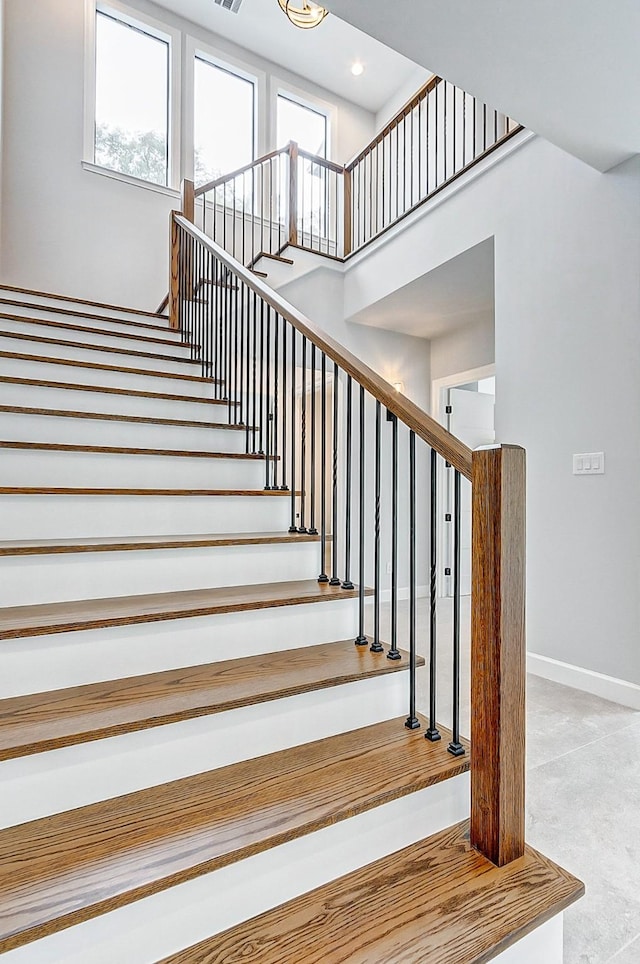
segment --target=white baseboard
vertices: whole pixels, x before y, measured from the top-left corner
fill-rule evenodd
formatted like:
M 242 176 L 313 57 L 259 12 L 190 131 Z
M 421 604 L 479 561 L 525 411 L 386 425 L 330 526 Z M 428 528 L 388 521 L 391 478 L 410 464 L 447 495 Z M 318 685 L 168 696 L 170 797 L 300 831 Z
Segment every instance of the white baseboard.
M 631 682 L 615 678 L 538 654 L 527 653 L 527 670 L 534 675 L 593 694 L 601 698 L 640 710 L 640 686 Z

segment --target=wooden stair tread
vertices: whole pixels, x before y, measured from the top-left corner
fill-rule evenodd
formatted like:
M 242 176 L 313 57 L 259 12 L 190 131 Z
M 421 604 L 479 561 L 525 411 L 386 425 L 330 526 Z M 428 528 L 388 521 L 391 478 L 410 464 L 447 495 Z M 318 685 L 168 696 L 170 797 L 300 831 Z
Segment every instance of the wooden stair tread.
M 407 669 L 407 653 L 401 661 L 390 661 L 382 654 L 371 653 L 368 647 L 357 646 L 350 639 L 291 650 L 153 673 L 141 676 L 0 700 L 0 761 L 6 760 L 234 709 Z
M 38 344 L 57 345 L 68 348 L 135 357 L 149 358 L 192 366 L 201 364 L 198 360 L 166 354 L 156 351 L 145 351 L 138 349 L 120 347 L 73 340 L 59 337 L 28 334 L 2 330 L 0 327 L 0 337 L 8 339 Z M 17 321 L 24 320 L 18 316 Z
M 159 418 L 151 416 L 141 416 L 57 409 L 47 409 L 23 406 L 0 405 L 0 413 L 11 414 L 104 421 L 111 421 L 172 426 L 184 428 L 212 429 L 244 432 L 253 431 L 251 427 L 220 422 L 219 423 L 196 420 L 169 418 Z
M 46 387 L 58 389 L 91 392 L 103 394 L 111 394 L 125 396 L 149 398 L 191 403 L 228 406 L 240 404 L 237 402 L 218 399 L 204 398 L 188 395 L 181 395 L 169 393 L 144 391 L 139 389 L 133 389 L 62 382 L 45 379 L 36 379 L 12 376 L 0 376 L 0 384 L 12 384 L 36 387 Z
M 291 493 L 287 491 L 258 489 L 207 489 L 199 488 L 195 489 L 175 488 L 162 489 L 158 488 L 94 487 L 6 486 L 0 488 L 0 495 L 11 496 L 19 495 L 24 496 L 50 495 L 67 496 L 81 496 L 166 497 L 251 497 L 290 498 Z
M 357 590 L 348 590 L 319 583 L 315 580 L 294 581 L 253 585 L 179 591 L 0 608 L 0 640 L 40 635 L 178 619 L 217 614 L 314 603 L 358 597 Z
M 248 533 L 176 535 L 87 538 L 63 540 L 52 540 L 0 541 L 0 557 L 8 556 L 78 553 L 105 551 L 140 551 L 166 549 L 218 547 L 229 547 L 247 545 L 270 545 L 320 542 L 320 535 L 316 535 L 281 532 L 271 533 Z
M 127 366 L 121 366 L 53 356 L 36 355 L 25 353 L 0 351 L 0 358 L 49 364 L 103 371 L 107 371 L 144 376 L 213 384 L 215 379 L 203 376 L 138 368 Z
M 424 739 L 424 729 L 407 731 L 401 718 L 236 764 L 0 831 L 0 907 L 0 953 L 319 829 L 467 771 L 469 757 L 453 758 L 446 750 L 446 739 L 433 745 Z
M 225 452 L 215 452 L 203 450 L 184 450 L 80 444 L 72 443 L 26 442 L 10 440 L 0 440 L 0 449 L 27 451 L 41 451 L 67 453 L 87 453 L 108 455 L 154 456 L 221 460 L 228 459 L 246 461 L 264 461 L 267 456 L 258 454 Z M 270 460 L 275 460 L 276 456 L 270 456 Z
M 82 306 L 78 309 L 66 308 L 56 305 L 43 305 L 32 302 L 27 302 L 13 298 L 0 298 L 0 303 L 35 310 L 47 311 L 66 316 L 82 317 L 92 320 L 129 326 L 156 330 L 170 333 L 173 329 L 169 327 L 168 316 L 145 312 L 135 309 L 125 308 L 93 302 L 86 302 L 62 296 L 37 292 L 26 289 L 9 289 L 29 294 L 39 295 L 44 298 L 61 300 Z M 141 320 L 137 321 L 86 311 L 87 307 L 98 307 L 140 315 Z M 157 318 L 159 322 L 152 322 L 151 318 Z
M 141 309 L 117 305 L 93 300 L 89 300 L 62 294 L 55 294 L 34 289 L 4 284 L 0 284 L 0 291 L 8 291 L 16 293 L 27 294 L 46 299 L 53 299 L 70 303 L 102 308 L 129 313 L 151 318 L 161 317 L 166 319 L 168 317 L 160 313 Z
M 254 260 L 253 264 L 255 264 L 262 258 L 264 258 L 289 265 L 293 265 L 294 263 L 293 259 L 287 258 L 279 254 L 269 252 L 261 251 L 256 256 Z
M 176 346 L 188 348 L 194 347 L 190 344 L 177 338 L 163 338 L 158 335 L 136 334 L 108 329 L 104 327 L 96 327 L 71 323 L 71 322 L 40 318 L 0 311 L 0 321 L 6 320 L 67 331 L 84 332 L 95 334 L 111 338 L 115 338 L 174 347 Z M 92 343 L 81 343 L 86 346 Z M 4 301 L 0 299 L 0 306 Z M 166 331 L 171 332 L 171 328 Z M 174 335 L 179 333 L 174 331 Z
M 585 885 L 550 860 L 528 846 L 524 856 L 499 869 L 469 845 L 468 821 L 464 821 L 183 951 L 163 959 L 162 964 L 221 964 L 233 961 L 278 964 L 296 960 L 308 964 L 411 964 L 484 964 L 581 897 Z

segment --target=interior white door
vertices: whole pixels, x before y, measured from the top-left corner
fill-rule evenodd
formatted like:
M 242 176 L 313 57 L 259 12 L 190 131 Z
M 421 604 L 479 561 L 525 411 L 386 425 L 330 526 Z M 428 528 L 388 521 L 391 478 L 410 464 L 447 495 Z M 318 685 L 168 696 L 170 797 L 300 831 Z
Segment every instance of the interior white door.
M 495 396 L 471 390 L 453 388 L 448 391 L 448 428 L 457 437 L 472 449 L 495 442 L 495 425 L 494 418 Z M 471 591 L 471 484 L 462 476 L 461 481 L 461 536 L 460 575 L 461 595 L 468 595 Z M 445 578 L 444 583 L 446 595 L 453 595 L 453 563 L 454 555 L 453 534 L 454 490 L 454 469 L 446 468 L 446 486 L 445 529 Z

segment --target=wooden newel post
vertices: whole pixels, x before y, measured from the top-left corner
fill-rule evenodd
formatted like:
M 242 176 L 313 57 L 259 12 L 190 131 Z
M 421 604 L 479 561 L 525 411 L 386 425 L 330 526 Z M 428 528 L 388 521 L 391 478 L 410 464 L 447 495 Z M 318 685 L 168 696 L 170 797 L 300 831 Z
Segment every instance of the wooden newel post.
M 195 223 L 195 186 L 193 180 L 183 179 L 181 183 L 181 201 L 182 213 L 185 218 L 192 223 Z
M 351 253 L 352 247 L 352 170 L 349 168 L 345 168 L 343 178 L 344 191 L 343 192 L 344 224 L 343 257 L 347 257 Z
M 289 147 L 289 243 L 296 246 L 298 242 L 298 175 L 298 145 L 295 141 L 290 141 Z
M 471 844 L 496 865 L 502 866 L 523 855 L 525 822 L 525 510 L 526 460 L 524 448 L 508 445 L 498 445 L 473 451 L 473 474 L 471 672 Z
M 170 279 L 169 302 L 169 326 L 173 329 L 179 329 L 180 272 L 180 264 L 181 260 L 180 255 L 179 232 L 176 220 L 176 214 L 181 213 L 173 211 L 170 216 Z

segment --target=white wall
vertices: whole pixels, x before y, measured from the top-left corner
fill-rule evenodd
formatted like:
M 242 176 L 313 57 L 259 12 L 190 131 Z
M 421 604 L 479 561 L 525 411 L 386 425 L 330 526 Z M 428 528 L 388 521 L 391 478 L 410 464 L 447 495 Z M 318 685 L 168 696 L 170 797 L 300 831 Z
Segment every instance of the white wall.
M 375 118 L 376 130 L 381 130 L 391 119 L 412 97 L 426 82 L 431 75 L 431 71 L 417 65 L 405 83 L 397 90 L 392 93 L 386 102 L 377 112 Z
M 493 364 L 495 360 L 494 327 L 493 314 L 480 317 L 471 324 L 431 340 L 431 376 L 433 380 Z
M 178 205 L 178 194 L 125 183 L 83 169 L 84 0 L 40 0 L 36 3 L 7 0 L 5 23 L 4 145 L 2 161 L 2 250 L 0 277 L 4 282 L 154 309 L 168 288 L 168 213 Z M 332 153 L 337 160 L 347 159 L 374 134 L 374 115 L 325 92 L 314 90 L 303 80 L 143 0 L 134 6 L 187 34 L 265 75 L 264 83 L 272 90 L 281 81 L 300 92 L 305 90 L 332 105 L 336 119 Z M 262 141 L 271 135 L 266 89 L 259 95 L 265 119 Z M 183 126 L 189 126 L 188 110 L 184 110 Z M 183 149 L 183 164 L 186 168 L 189 151 Z M 183 102 L 189 91 L 184 83 Z
M 496 410 L 497 439 L 524 445 L 528 453 L 528 646 L 530 651 L 636 683 L 640 683 L 640 648 L 637 641 L 640 612 L 640 508 L 637 479 L 640 469 L 640 334 L 640 158 L 602 175 L 539 138 L 518 137 L 518 145 L 458 188 L 407 221 L 403 230 L 352 263 L 345 276 L 345 312 L 348 316 L 492 235 L 495 243 L 495 357 L 498 386 Z M 572 453 L 605 450 L 608 468 L 604 476 L 581 478 L 572 476 Z M 439 365 L 437 348 L 431 364 Z

